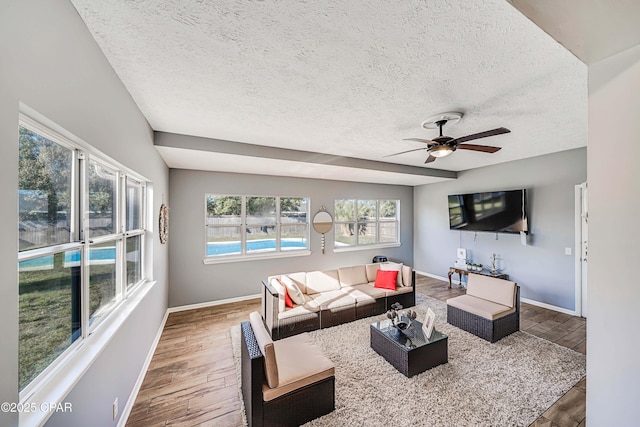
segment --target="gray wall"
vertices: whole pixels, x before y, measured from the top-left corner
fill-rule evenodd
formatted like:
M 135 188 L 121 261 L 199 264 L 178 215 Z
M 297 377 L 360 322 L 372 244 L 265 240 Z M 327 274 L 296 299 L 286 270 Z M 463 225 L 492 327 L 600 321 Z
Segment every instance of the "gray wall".
M 0 243 L 0 271 L 3 277 L 0 295 L 0 402 L 18 402 L 18 293 L 17 266 L 18 110 L 22 102 L 119 162 L 152 180 L 156 195 L 152 209 L 156 218 L 163 193 L 168 201 L 168 169 L 153 146 L 151 129 L 98 47 L 71 4 L 62 0 L 4 0 L 0 5 L 0 166 L 2 173 L 0 198 L 3 202 L 2 219 L 4 226 Z M 66 417 L 54 415 L 48 424 L 68 426 L 116 425 L 111 416 L 111 404 L 117 396 L 122 409 L 132 389 L 166 310 L 168 290 L 167 269 L 168 249 L 156 240 L 150 249 L 154 264 L 153 276 L 157 283 L 98 358 L 65 399 L 73 405 L 73 415 Z M 0 412 L 0 426 L 16 426 L 18 421 L 16 414 Z
M 640 157 L 640 45 L 597 63 L 589 67 L 589 98 L 588 195 L 589 225 L 588 305 L 587 334 L 588 349 L 587 366 L 587 424 L 591 426 L 603 426 L 607 425 L 626 426 L 638 425 L 640 394 L 640 382 L 638 326 L 640 322 L 640 286 L 635 275 L 640 237 L 637 217 L 640 210 L 640 169 L 637 164 Z
M 170 195 L 172 202 L 170 209 L 170 284 L 169 305 L 176 306 L 207 302 L 258 294 L 260 290 L 260 281 L 272 274 L 327 269 L 369 262 L 375 254 L 382 254 L 410 265 L 413 261 L 413 187 L 320 180 L 170 169 Z M 321 254 L 321 235 L 311 230 L 310 243 L 312 254 L 308 256 L 274 259 L 269 259 L 207 265 L 203 264 L 205 243 L 204 193 L 286 196 L 305 196 L 311 199 L 311 216 L 323 205 L 333 214 L 333 206 L 335 198 L 392 198 L 401 200 L 401 246 L 396 248 L 379 249 L 334 253 L 332 249 L 332 233 L 327 234 L 327 249 L 325 255 Z
M 500 263 L 506 273 L 521 286 L 521 297 L 574 311 L 575 301 L 574 256 L 566 256 L 563 251 L 568 247 L 574 249 L 574 186 L 586 180 L 586 149 L 582 148 L 549 155 L 461 172 L 455 181 L 420 186 L 415 188 L 414 210 L 415 226 L 415 248 L 414 257 L 416 270 L 442 277 L 446 277 L 449 268 L 456 260 L 456 247 L 467 248 L 469 258 L 486 266 L 490 264 L 490 256 L 495 252 L 502 259 Z M 498 241 L 495 233 L 477 233 L 449 230 L 447 195 L 499 190 L 527 188 L 530 235 L 527 246 L 522 246 L 519 235 L 507 234 L 498 234 Z

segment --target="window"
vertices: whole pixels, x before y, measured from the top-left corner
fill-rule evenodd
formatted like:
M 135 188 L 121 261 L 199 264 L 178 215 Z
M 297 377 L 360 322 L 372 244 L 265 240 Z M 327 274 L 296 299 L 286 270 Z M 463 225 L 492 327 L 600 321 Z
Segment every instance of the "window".
M 99 326 L 127 295 L 128 289 L 145 279 L 142 261 L 145 199 L 145 182 L 131 173 L 28 118 L 21 115 L 19 130 L 19 179 L 18 198 L 19 220 L 18 274 L 19 292 L 19 389 L 22 397 L 38 384 L 39 377 L 55 368 L 59 361 Z
M 268 256 L 286 253 L 295 254 L 295 251 L 309 251 L 308 237 L 309 231 L 307 219 L 309 203 L 308 198 L 294 197 L 223 195 L 206 194 L 205 199 L 206 221 L 206 255 L 210 260 L 217 256 L 223 259 L 253 256 Z
M 399 245 L 399 200 L 372 200 L 338 199 L 334 203 L 335 228 L 334 245 L 335 249 L 361 246 L 382 245 Z

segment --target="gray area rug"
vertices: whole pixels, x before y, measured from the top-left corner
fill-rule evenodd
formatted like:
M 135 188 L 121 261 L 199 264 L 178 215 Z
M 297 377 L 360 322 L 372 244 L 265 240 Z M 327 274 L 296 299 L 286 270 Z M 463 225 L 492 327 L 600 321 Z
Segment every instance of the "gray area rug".
M 311 422 L 306 426 L 367 426 L 410 425 L 416 423 L 422 426 L 528 426 L 584 376 L 586 371 L 586 360 L 584 355 L 523 332 L 518 332 L 492 344 L 446 323 L 446 304 L 417 293 L 418 320 L 422 320 L 429 306 L 436 313 L 436 329 L 448 335 L 448 362 L 408 379 L 370 348 L 369 324 L 386 316 L 377 316 L 309 333 L 335 365 L 336 387 L 336 411 Z M 240 352 L 240 334 L 238 325 L 230 329 L 238 376 Z

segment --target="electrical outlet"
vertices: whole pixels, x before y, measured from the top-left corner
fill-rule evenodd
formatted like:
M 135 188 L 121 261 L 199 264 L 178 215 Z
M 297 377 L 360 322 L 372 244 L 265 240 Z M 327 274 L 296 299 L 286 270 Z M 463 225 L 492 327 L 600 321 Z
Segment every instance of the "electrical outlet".
M 565 248 L 565 255 L 572 255 L 572 249 L 570 247 L 566 247 L 568 248 Z
M 114 400 L 112 408 L 113 412 L 113 420 L 115 421 L 118 415 L 119 408 L 118 407 L 118 399 L 116 396 L 115 402 Z

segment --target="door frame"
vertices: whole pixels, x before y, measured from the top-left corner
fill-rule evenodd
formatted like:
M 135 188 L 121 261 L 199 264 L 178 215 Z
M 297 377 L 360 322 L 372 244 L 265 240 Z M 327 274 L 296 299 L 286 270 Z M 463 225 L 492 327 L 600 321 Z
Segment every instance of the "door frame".
M 575 315 L 585 317 L 587 316 L 586 304 L 588 296 L 587 293 L 587 277 L 583 277 L 582 269 L 583 249 L 583 231 L 582 227 L 583 215 L 587 216 L 588 212 L 587 203 L 588 198 L 587 193 L 587 183 L 585 182 L 575 186 L 575 248 L 574 252 L 575 268 Z

